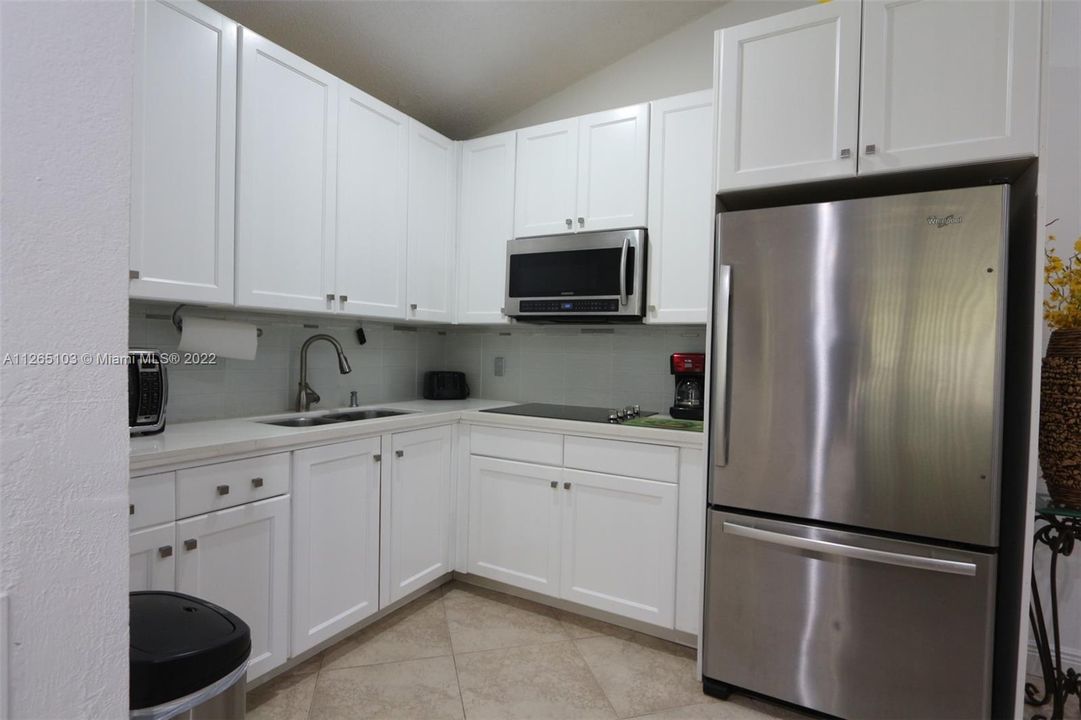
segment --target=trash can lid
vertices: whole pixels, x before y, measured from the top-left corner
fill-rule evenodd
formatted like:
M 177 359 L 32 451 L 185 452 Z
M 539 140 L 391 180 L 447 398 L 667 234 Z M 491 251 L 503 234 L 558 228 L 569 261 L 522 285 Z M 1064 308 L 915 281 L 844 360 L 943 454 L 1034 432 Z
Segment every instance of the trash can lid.
M 203 600 L 179 592 L 131 592 L 129 597 L 130 625 L 130 708 L 134 710 L 166 703 L 198 691 L 227 675 L 248 660 L 251 649 L 250 630 L 246 623 L 225 609 Z

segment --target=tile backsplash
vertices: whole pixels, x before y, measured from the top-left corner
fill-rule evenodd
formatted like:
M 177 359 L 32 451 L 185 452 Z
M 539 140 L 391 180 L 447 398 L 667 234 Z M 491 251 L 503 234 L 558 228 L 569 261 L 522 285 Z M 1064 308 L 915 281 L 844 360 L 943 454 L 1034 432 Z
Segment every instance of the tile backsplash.
M 341 376 L 333 349 L 323 342 L 312 345 L 309 354 L 309 383 L 323 398 L 317 407 L 347 406 L 350 391 L 357 390 L 361 405 L 421 398 L 423 374 L 429 370 L 464 370 L 473 397 L 524 402 L 544 402 L 617 407 L 637 403 L 645 409 L 666 411 L 672 401 L 673 381 L 667 365 L 670 353 L 702 351 L 705 346 L 705 327 L 603 326 L 586 328 L 518 325 L 512 328 L 416 327 L 322 316 L 285 315 L 204 308 L 188 308 L 180 313 L 252 323 L 263 329 L 255 360 L 219 359 L 216 365 L 169 367 L 169 419 L 173 422 L 248 416 L 293 410 L 299 374 L 299 346 L 314 333 L 326 332 L 340 341 L 354 371 Z M 180 338 L 168 317 L 176 305 L 135 301 L 130 304 L 129 345 L 175 351 Z M 356 328 L 363 327 L 368 342 L 361 346 L 356 338 Z M 501 359 L 502 375 L 496 375 L 496 359 Z

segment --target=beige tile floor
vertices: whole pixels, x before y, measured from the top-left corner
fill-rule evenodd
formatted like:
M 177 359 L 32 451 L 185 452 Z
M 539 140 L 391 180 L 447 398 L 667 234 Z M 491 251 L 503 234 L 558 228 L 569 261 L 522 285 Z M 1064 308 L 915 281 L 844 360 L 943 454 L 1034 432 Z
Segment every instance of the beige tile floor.
M 692 649 L 513 597 L 455 582 L 432 592 L 330 648 L 318 656 L 249 693 L 248 720 L 326 720 L 372 718 L 435 720 L 440 718 L 477 720 L 649 718 L 653 720 L 759 720 L 802 717 L 777 707 L 734 695 L 730 702 L 718 702 L 704 695 L 695 677 L 695 657 Z

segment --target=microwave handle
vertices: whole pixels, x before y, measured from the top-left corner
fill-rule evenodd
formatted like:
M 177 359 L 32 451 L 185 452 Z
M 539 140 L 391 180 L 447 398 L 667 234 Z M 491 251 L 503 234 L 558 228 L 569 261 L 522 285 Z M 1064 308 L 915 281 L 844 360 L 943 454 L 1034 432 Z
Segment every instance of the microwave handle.
M 622 245 L 622 249 L 620 263 L 620 305 L 625 307 L 628 303 L 628 298 L 626 281 L 626 277 L 629 248 L 629 237 L 624 237 Z

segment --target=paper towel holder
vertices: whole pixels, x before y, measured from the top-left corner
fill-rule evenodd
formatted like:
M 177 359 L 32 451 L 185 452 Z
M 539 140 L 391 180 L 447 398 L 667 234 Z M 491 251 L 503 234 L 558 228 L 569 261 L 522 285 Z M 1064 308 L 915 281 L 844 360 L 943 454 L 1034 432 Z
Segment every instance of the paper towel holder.
M 183 326 L 183 320 L 179 314 L 180 310 L 185 307 L 207 307 L 202 305 L 193 305 L 182 303 L 177 306 L 172 313 L 171 318 L 172 323 L 178 332 L 182 332 Z M 257 337 L 262 337 L 263 333 L 262 329 L 257 327 Z

